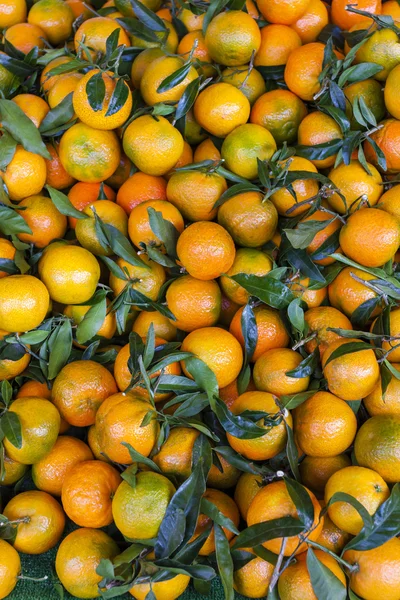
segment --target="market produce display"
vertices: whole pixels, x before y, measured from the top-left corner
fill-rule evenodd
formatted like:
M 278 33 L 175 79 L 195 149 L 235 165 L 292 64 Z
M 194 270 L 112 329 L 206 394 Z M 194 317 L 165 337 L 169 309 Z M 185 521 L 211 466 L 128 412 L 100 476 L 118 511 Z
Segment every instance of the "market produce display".
M 275 600 L 400 600 L 400 85 L 400 2 L 373 0 L 183 0 L 0 0 L 0 599 L 23 600 L 28 579 L 31 598 L 134 598 L 138 600 L 213 598 L 217 580 L 226 600 L 242 597 Z

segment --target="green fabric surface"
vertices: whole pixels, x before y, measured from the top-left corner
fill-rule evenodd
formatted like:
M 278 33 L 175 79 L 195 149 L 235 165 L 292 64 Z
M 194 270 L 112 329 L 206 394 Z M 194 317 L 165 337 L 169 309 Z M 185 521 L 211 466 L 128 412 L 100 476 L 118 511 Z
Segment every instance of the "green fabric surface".
M 33 556 L 21 554 L 22 574 L 27 576 L 38 577 L 48 576 L 48 580 L 44 582 L 34 582 L 26 580 L 20 580 L 12 593 L 8 598 L 12 600 L 60 600 L 60 596 L 54 586 L 57 579 L 54 573 L 54 563 L 56 552 L 56 548 L 44 554 Z M 192 583 L 181 597 L 181 600 L 219 600 L 224 600 L 224 595 L 222 585 L 219 579 L 213 581 L 210 593 L 206 596 L 200 595 L 193 589 Z M 64 598 L 69 600 L 74 598 L 64 590 Z M 132 595 L 126 594 L 120 598 L 132 600 Z M 244 596 L 235 595 L 238 600 Z

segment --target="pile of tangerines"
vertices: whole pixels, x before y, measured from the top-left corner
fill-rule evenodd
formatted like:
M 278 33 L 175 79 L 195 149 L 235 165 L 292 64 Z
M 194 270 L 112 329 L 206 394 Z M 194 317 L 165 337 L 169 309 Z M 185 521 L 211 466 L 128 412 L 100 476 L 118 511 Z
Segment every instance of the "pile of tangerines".
M 217 577 L 227 600 L 239 595 L 270 600 L 400 600 L 400 112 L 400 6 L 398 0 L 331 0 L 106 0 L 0 1 L 0 496 L 0 598 L 24 598 L 20 554 L 39 555 L 55 548 L 55 574 L 43 572 L 36 597 L 62 591 L 77 598 L 132 596 L 138 600 L 176 600 L 190 585 L 207 598 Z

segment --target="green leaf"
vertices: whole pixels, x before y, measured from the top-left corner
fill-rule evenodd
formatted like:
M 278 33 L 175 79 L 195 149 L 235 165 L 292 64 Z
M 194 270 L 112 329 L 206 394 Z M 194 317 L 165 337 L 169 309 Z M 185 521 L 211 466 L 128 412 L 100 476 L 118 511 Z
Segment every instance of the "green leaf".
M 198 386 L 206 392 L 209 399 L 218 396 L 218 384 L 214 373 L 203 361 L 193 356 L 185 360 L 185 366 L 187 370 L 193 378 Z
M 309 548 L 307 552 L 307 567 L 310 577 L 313 590 L 318 600 L 346 600 L 347 595 L 346 588 L 343 584 L 334 574 L 334 573 L 319 560 L 311 548 Z
M 172 89 L 184 81 L 192 67 L 192 63 L 187 63 L 165 78 L 160 84 L 157 89 L 157 93 L 163 93 Z
M 357 307 L 354 311 L 351 316 L 351 320 L 352 324 L 358 327 L 365 327 L 370 319 L 373 312 L 379 305 L 381 303 L 381 299 L 378 295 L 377 297 L 370 298 Z
M 287 314 L 290 322 L 296 331 L 302 334 L 305 328 L 304 311 L 301 307 L 302 301 L 300 298 L 295 298 L 289 305 L 287 310 Z
M 105 295 L 102 299 L 91 307 L 84 316 L 82 320 L 79 324 L 76 331 L 76 338 L 79 344 L 83 344 L 95 336 L 103 324 L 106 317 L 107 309 L 107 303 Z
M 317 233 L 325 228 L 336 219 L 333 218 L 326 221 L 314 221 L 312 220 L 298 223 L 295 229 L 283 229 L 293 248 L 304 249 L 311 243 Z
M 133 462 L 143 464 L 150 468 L 150 470 L 158 473 L 162 473 L 162 472 L 156 463 L 149 458 L 144 456 L 133 448 L 130 443 L 122 442 L 120 443 L 127 448 L 129 452 L 131 458 Z
M 1 383 L 1 396 L 2 400 L 6 407 L 8 406 L 12 398 L 13 392 L 13 390 L 11 385 L 8 380 L 3 380 Z
M 342 492 L 336 492 L 330 499 L 327 504 L 327 508 L 328 508 L 337 502 L 342 502 L 350 504 L 359 514 L 362 519 L 364 524 L 365 534 L 369 536 L 370 532 L 372 531 L 373 525 L 372 517 L 364 506 L 357 499 L 350 495 L 346 493 Z
M 44 135 L 49 135 L 61 128 L 72 120 L 74 113 L 73 103 L 72 102 L 73 92 L 71 92 L 57 105 L 49 111 L 41 123 L 39 129 L 40 133 Z
M 17 142 L 6 130 L 0 138 L 0 171 L 4 171 L 13 158 L 16 150 Z
M 126 103 L 129 96 L 129 88 L 125 81 L 121 78 L 119 78 L 110 100 L 108 108 L 105 116 L 111 116 L 119 111 Z
M 269 306 L 280 309 L 286 308 L 293 299 L 294 297 L 288 286 L 273 277 L 270 273 L 264 276 L 259 276 L 242 273 L 230 277 L 247 290 L 251 295 L 256 297 Z
M 296 368 L 286 372 L 286 375 L 289 377 L 299 378 L 308 377 L 312 375 L 317 367 L 319 363 L 319 350 L 317 346 L 314 351 L 300 362 L 300 363 Z
M 296 519 L 292 517 L 284 517 L 259 523 L 251 526 L 243 530 L 236 539 L 232 547 L 232 549 L 253 547 L 262 544 L 267 541 L 278 538 L 296 536 L 303 532 L 304 532 L 304 526 L 299 519 Z
M 205 498 L 202 498 L 200 508 L 200 512 L 211 518 L 214 523 L 232 532 L 237 535 L 239 535 L 239 531 L 235 525 L 230 518 L 226 516 L 220 511 L 216 505 Z
M 150 207 L 147 210 L 149 217 L 149 221 L 151 229 L 164 245 L 168 255 L 176 258 L 176 245 L 179 233 L 173 224 L 168 220 L 163 218 L 162 213 Z
M 302 480 L 301 479 L 298 465 L 299 461 L 298 450 L 294 438 L 293 430 L 285 419 L 285 425 L 287 437 L 286 448 L 286 453 L 288 460 L 290 468 L 294 477 L 298 481 Z
M 230 550 L 229 542 L 222 528 L 217 523 L 214 528 L 216 556 L 219 574 L 220 575 L 225 595 L 225 600 L 234 600 L 235 595 L 233 585 L 233 562 Z
M 23 334 L 19 336 L 20 341 L 26 344 L 34 345 L 43 342 L 50 334 L 50 332 L 45 330 L 38 329 Z
M 1 418 L 1 428 L 5 436 L 10 443 L 17 448 L 21 450 L 22 444 L 22 435 L 21 426 L 20 422 L 19 417 L 16 413 L 8 410 L 3 415 Z
M 190 540 L 195 530 L 200 510 L 201 499 L 206 487 L 206 481 L 211 465 L 211 447 L 205 435 L 200 435 L 196 440 L 193 448 L 192 463 L 194 467 L 191 474 L 176 491 L 169 504 L 158 533 L 155 548 L 155 554 L 157 559 L 168 557 L 184 543 Z
M 71 353 L 72 347 L 72 328 L 69 320 L 65 320 L 56 328 L 49 338 L 48 341 L 50 352 L 48 368 L 48 379 L 50 380 L 54 379 L 67 362 Z
M 338 153 L 341 148 L 343 144 L 343 140 L 341 138 L 337 138 L 320 144 L 310 146 L 304 145 L 298 145 L 296 148 L 296 155 L 305 158 L 309 160 L 322 160 L 333 156 Z
M 261 191 L 259 187 L 249 182 L 243 183 L 238 183 L 232 186 L 225 191 L 214 204 L 213 209 L 217 208 L 226 202 L 226 201 L 235 196 L 242 193 L 254 191 L 259 192 Z M 220 170 L 217 171 L 220 172 Z
M 245 362 L 246 366 L 252 359 L 257 343 L 258 339 L 258 332 L 255 315 L 253 309 L 250 304 L 246 304 L 243 310 L 241 317 L 241 327 L 245 345 Z
M 0 121 L 4 129 L 19 143 L 28 151 L 40 155 L 50 161 L 51 157 L 41 137 L 38 129 L 17 104 L 10 100 L 0 99 Z
M 289 478 L 285 478 L 286 487 L 291 499 L 296 507 L 299 518 L 302 522 L 307 530 L 312 528 L 314 520 L 314 507 L 309 493 L 306 488 L 296 481 Z
M 71 203 L 67 195 L 60 191 L 55 189 L 48 185 L 45 185 L 47 190 L 53 203 L 61 214 L 78 219 L 83 219 L 90 218 L 86 214 L 76 209 Z
M 383 66 L 375 63 L 369 63 L 365 62 L 350 67 L 343 72 L 340 77 L 338 81 L 339 86 L 341 86 L 365 80 L 373 77 L 383 69 Z
M 102 72 L 97 72 L 87 81 L 86 86 L 86 94 L 88 98 L 88 101 L 93 111 L 97 112 L 102 110 L 104 100 L 106 91 L 105 85 Z
M 11 235 L 15 234 L 24 233 L 32 234 L 32 231 L 26 222 L 18 212 L 13 208 L 4 205 L 0 205 L 0 230 L 3 234 L 7 235 Z
M 0 258 L 0 271 L 3 271 L 10 275 L 14 274 L 18 274 L 21 272 L 20 271 L 16 264 L 13 260 L 9 259 Z
M 324 366 L 324 368 L 332 361 L 338 358 L 347 354 L 361 351 L 366 350 L 371 350 L 372 348 L 370 344 L 366 342 L 356 341 L 358 342 L 350 342 L 343 344 L 337 348 L 331 353 Z
M 192 107 L 197 97 L 200 87 L 201 79 L 198 77 L 189 83 L 177 104 L 176 109 L 175 116 L 175 120 L 179 120 L 181 118 L 185 116 Z
M 346 545 L 346 550 L 351 548 L 362 551 L 369 550 L 380 546 L 387 541 L 400 534 L 400 484 L 396 483 L 392 490 L 390 497 L 378 508 L 372 518 L 372 528 L 368 531 L 361 530 L 361 532 Z
M 291 395 L 284 395 L 280 397 L 283 406 L 289 410 L 293 410 L 295 408 L 299 406 L 309 398 L 315 394 L 317 390 L 311 390 L 309 391 L 303 392 Z
M 148 28 L 153 31 L 163 32 L 167 31 L 166 25 L 161 18 L 152 11 L 146 7 L 143 3 L 137 0 L 130 0 L 131 5 L 134 10 L 135 16 Z

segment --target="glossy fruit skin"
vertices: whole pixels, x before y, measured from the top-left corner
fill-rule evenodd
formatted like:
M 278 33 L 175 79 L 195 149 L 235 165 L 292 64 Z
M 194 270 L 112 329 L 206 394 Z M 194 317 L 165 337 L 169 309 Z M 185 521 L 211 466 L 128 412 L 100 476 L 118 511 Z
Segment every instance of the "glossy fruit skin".
M 389 414 L 387 415 L 376 415 L 365 422 L 361 427 L 357 435 L 355 442 L 355 454 L 360 465 L 373 469 L 379 473 L 387 483 L 397 483 L 400 479 L 400 461 L 399 442 L 400 416 L 396 414 Z
M 176 600 L 187 588 L 190 582 L 190 576 L 179 574 L 167 580 L 152 583 L 151 590 L 157 600 Z M 128 592 L 137 600 L 144 600 L 150 591 L 150 583 L 144 583 L 142 584 L 135 584 Z
M 93 455 L 89 447 L 80 439 L 69 436 L 61 435 L 57 440 L 50 452 L 40 461 L 32 466 L 32 477 L 37 488 L 54 496 L 61 496 L 63 482 L 69 470 L 74 466 L 80 462 L 93 459 Z
M 293 350 L 286 348 L 277 348 L 265 351 L 257 360 L 254 367 L 253 375 L 255 384 L 258 390 L 265 391 L 278 396 L 285 394 L 297 393 L 304 391 L 308 388 L 309 380 L 308 376 L 296 378 L 290 377 L 285 373 L 296 368 L 301 361 L 301 355 Z
M 62 244 L 58 245 L 54 244 L 47 247 L 39 262 L 39 276 L 48 289 L 52 300 L 65 304 L 79 304 L 88 301 L 94 293 L 100 276 L 100 268 L 98 263 L 93 254 L 84 248 Z
M 111 524 L 113 520 L 111 506 L 111 500 L 121 482 L 121 477 L 115 468 L 101 461 L 91 460 L 78 463 L 72 467 L 66 475 L 63 483 L 61 497 L 63 507 L 68 517 L 76 524 L 83 527 L 101 528 Z
M 379 507 L 389 496 L 389 489 L 385 482 L 379 474 L 373 470 L 358 466 L 349 466 L 334 473 L 327 482 L 325 490 L 325 501 L 327 504 L 333 495 L 337 492 L 344 492 L 350 494 L 360 501 L 369 513 L 373 515 Z M 337 502 L 330 505 L 328 509 L 328 514 L 336 526 L 349 533 L 356 535 L 363 528 L 363 522 L 360 516 L 354 508 L 349 504 L 345 502 Z
M 265 93 L 258 98 L 254 104 L 250 116 L 250 122 L 263 126 L 271 132 L 276 142 L 280 144 L 284 142 L 291 143 L 296 140 L 299 126 L 307 114 L 307 108 L 303 101 L 295 94 L 288 90 L 272 90 Z
M 17 414 L 21 423 L 22 437 L 22 445 L 20 449 L 16 448 L 6 437 L 4 441 L 4 446 L 9 457 L 14 460 L 23 464 L 32 465 L 41 460 L 51 449 L 55 443 L 59 433 L 61 417 L 58 411 L 52 403 L 44 399 L 32 397 L 16 399 L 11 405 L 9 410 Z
M 27 151 L 21 146 L 17 146 L 14 156 L 4 171 L 3 178 L 7 188 L 10 199 L 15 201 L 19 201 L 29 196 L 40 193 L 46 181 L 46 165 L 45 160 L 42 156 Z
M 225 179 L 216 173 L 205 173 L 194 171 L 190 172 L 174 172 L 168 182 L 166 193 L 167 198 L 181 213 L 184 218 L 190 221 L 210 221 L 214 219 L 218 211 L 214 206 L 221 196 L 227 189 L 227 184 Z
M 216 281 L 212 280 L 204 281 L 199 280 L 189 275 L 184 276 L 172 282 L 167 291 L 166 296 L 166 300 L 169 308 L 176 319 L 170 323 L 183 331 L 190 332 L 203 327 L 210 327 L 216 325 L 220 317 L 222 297 L 220 289 Z
M 235 437 L 228 433 L 227 438 L 230 445 L 240 454 L 251 460 L 267 460 L 278 454 L 285 446 L 287 439 L 286 426 L 284 421 L 272 427 L 263 425 L 260 420 L 259 426 L 266 428 L 266 434 L 253 440 L 243 440 Z M 279 408 L 276 403 L 273 395 L 265 392 L 253 391 L 243 393 L 234 401 L 231 407 L 231 412 L 236 415 L 239 415 L 246 410 L 261 410 L 266 412 L 271 416 L 279 412 Z M 285 421 L 292 428 L 292 419 L 289 413 Z
M 59 579 L 68 592 L 74 596 L 86 599 L 96 598 L 98 594 L 98 584 L 101 580 L 101 576 L 97 575 L 96 570 L 102 559 L 113 559 L 119 552 L 119 548 L 112 538 L 103 531 L 89 528 L 82 528 L 72 532 L 63 540 L 57 552 L 55 567 Z
M 19 555 L 15 549 L 10 544 L 4 540 L 0 538 L 0 598 L 2 599 L 7 597 L 13 590 L 16 586 L 21 569 L 21 564 Z
M 116 382 L 111 374 L 104 366 L 92 361 L 75 361 L 66 365 L 59 373 L 54 382 L 52 392 L 52 401 L 58 408 L 63 418 L 72 425 L 81 427 L 94 424 L 97 411 L 102 402 L 112 394 L 117 392 Z
M 278 582 L 278 589 L 281 600 L 318 600 L 314 592 L 306 561 L 307 552 L 305 552 L 297 556 L 297 562 L 289 566 L 280 576 Z M 346 585 L 346 578 L 342 569 L 334 558 L 323 551 L 317 549 L 313 550 L 318 560 L 335 575 L 336 578 L 340 580 L 344 587 Z
M 120 159 L 120 144 L 114 131 L 102 131 L 93 128 L 83 123 L 77 123 L 65 132 L 62 137 L 60 142 L 59 153 L 60 159 L 66 171 L 73 177 L 79 181 L 88 182 L 98 182 L 103 181 L 112 175 L 118 166 Z
M 123 125 L 128 118 L 130 114 L 132 106 L 132 95 L 128 85 L 124 82 L 127 89 L 127 98 L 123 106 L 114 114 L 109 116 L 106 114 L 109 108 L 111 98 L 117 84 L 108 73 L 102 73 L 102 78 L 105 88 L 105 95 L 103 101 L 101 111 L 94 111 L 90 104 L 87 96 L 86 87 L 90 81 L 94 76 L 98 75 L 99 71 L 92 70 L 79 80 L 78 84 L 74 91 L 73 98 L 73 104 L 75 112 L 78 117 L 83 123 L 96 129 L 107 130 L 113 130 Z
M 2 300 L 0 310 L 0 328 L 9 332 L 24 332 L 35 328 L 40 325 L 47 313 L 49 306 L 49 293 L 45 285 L 36 278 L 30 275 L 12 275 L 8 277 L 0 279 L 0 292 Z
M 96 426 L 100 450 L 110 459 L 121 464 L 133 464 L 128 449 L 121 444 L 128 443 L 137 451 L 144 456 L 148 456 L 156 443 L 159 430 L 155 412 L 149 423 L 145 426 L 141 426 L 143 420 L 152 407 L 140 396 L 133 393 L 119 393 L 111 395 L 103 402 L 96 414 Z
M 219 208 L 218 217 L 218 221 L 230 234 L 237 245 L 245 247 L 257 248 L 271 240 L 276 230 L 278 219 L 278 214 L 276 208 L 270 200 L 262 201 L 262 195 L 257 192 L 247 192 L 234 196 L 228 200 Z
M 345 344 L 356 340 L 348 337 L 348 339 L 340 339 L 330 344 L 323 354 L 322 361 L 323 371 L 327 381 L 329 391 L 344 400 L 354 400 L 365 397 L 374 389 L 379 377 L 379 366 L 373 350 L 363 350 L 359 353 L 352 353 L 346 354 L 334 359 L 328 363 L 328 359 L 335 350 Z
M 260 489 L 251 503 L 247 515 L 247 522 L 248 526 L 258 523 L 289 515 L 295 517 L 298 511 L 290 497 L 285 484 L 283 481 L 276 481 Z M 323 518 L 320 519 L 321 508 L 313 493 L 308 490 L 312 502 L 314 507 L 314 529 L 310 534 L 309 539 L 316 540 L 323 527 Z M 294 550 L 298 555 L 306 549 L 306 543 L 302 543 L 298 546 L 298 536 L 289 536 L 287 540 L 286 546 L 283 552 L 284 556 L 290 556 Z M 282 543 L 282 538 L 278 538 L 265 542 L 263 546 L 275 553 L 280 551 Z
M 149 175 L 160 176 L 164 175 L 173 168 L 181 155 L 184 147 L 184 141 L 180 132 L 176 129 L 163 117 L 158 117 L 157 121 L 148 115 L 144 115 L 134 120 L 127 128 L 124 133 L 123 140 L 123 149 L 126 154 L 139 170 Z
M 400 223 L 394 216 L 374 208 L 366 208 L 359 210 L 351 215 L 346 223 L 341 230 L 339 239 L 342 250 L 346 255 L 353 260 L 357 260 L 359 264 L 369 267 L 377 267 L 381 266 L 393 258 L 399 246 L 400 240 Z
M 216 223 L 211 223 L 203 221 L 192 224 L 183 231 L 178 240 L 177 247 L 177 253 L 180 261 L 190 275 L 198 279 L 207 281 L 218 277 L 229 270 L 233 263 L 235 255 L 235 249 L 233 240 L 227 231 L 222 227 Z
M 243 355 L 241 347 L 239 343 L 233 335 L 219 327 L 206 327 L 190 332 L 184 340 L 180 350 L 191 352 L 203 360 L 214 373 L 217 381 L 218 387 L 224 387 L 230 384 L 239 374 L 243 361 Z M 182 362 L 182 368 L 186 375 L 191 377 L 190 371 L 183 360 Z
M 353 441 L 357 430 L 357 420 L 351 408 L 342 400 L 333 395 L 326 392 L 318 392 L 309 398 L 294 411 L 295 434 L 297 442 L 306 455 L 310 456 L 323 457 L 336 456 L 347 450 Z
M 350 574 L 350 588 L 356 593 L 361 595 L 366 600 L 374 600 L 378 595 L 383 594 L 389 600 L 396 600 L 400 583 L 399 573 L 400 557 L 400 540 L 397 538 L 393 538 L 377 548 L 365 551 L 349 550 L 344 554 L 344 559 L 348 561 L 352 564 L 358 564 L 358 571 Z
M 215 83 L 204 90 L 200 93 L 194 105 L 194 116 L 197 122 L 207 131 L 213 135 L 220 137 L 225 137 L 238 126 L 246 123 L 250 114 L 250 103 L 244 94 L 239 90 L 233 86 L 227 83 Z
M 273 571 L 273 565 L 259 557 L 255 555 L 254 559 L 250 560 L 247 564 L 234 572 L 233 579 L 233 585 L 235 590 L 239 593 L 249 598 L 261 598 L 266 596 Z
M 209 50 L 211 58 L 216 62 L 229 66 L 238 66 L 251 60 L 253 52 L 257 53 L 261 42 L 261 34 L 255 20 L 249 15 L 240 11 L 231 11 L 227 12 L 223 12 L 213 18 L 206 29 L 205 42 Z
M 61 538 L 65 525 L 65 515 L 59 503 L 50 495 L 42 491 L 37 491 L 33 491 L 23 492 L 11 499 L 4 509 L 4 515 L 11 521 L 19 519 L 27 519 L 29 522 L 19 524 L 16 537 L 13 543 L 14 547 L 17 551 L 29 554 L 41 554 L 47 551 L 56 545 Z
M 269 160 L 277 149 L 275 141 L 270 132 L 258 124 L 247 123 L 236 128 L 226 137 L 222 145 L 221 152 L 221 156 L 225 161 L 228 168 L 233 172 L 241 177 L 251 180 L 257 178 L 258 166 L 257 159 L 262 160 Z
M 173 484 L 164 476 L 154 472 L 141 472 L 136 475 L 137 486 L 133 489 L 126 481 L 122 481 L 115 494 L 112 503 L 112 511 L 115 524 L 124 536 L 134 538 L 147 539 L 156 537 L 163 517 L 170 501 L 175 491 Z M 142 519 L 144 513 L 146 518 Z

